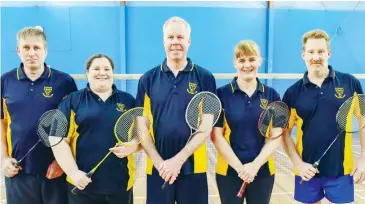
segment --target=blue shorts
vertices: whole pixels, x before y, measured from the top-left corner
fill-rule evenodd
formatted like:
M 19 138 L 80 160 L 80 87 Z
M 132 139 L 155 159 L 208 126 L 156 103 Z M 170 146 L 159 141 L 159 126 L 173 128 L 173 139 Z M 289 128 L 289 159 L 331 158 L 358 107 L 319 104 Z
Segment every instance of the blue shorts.
M 175 200 L 179 204 L 208 204 L 208 189 L 207 176 L 204 172 L 199 174 L 183 175 L 178 177 L 172 185 L 168 185 L 163 191 L 161 188 L 165 181 L 157 174 L 147 175 L 147 204 L 175 204 Z
M 295 178 L 295 185 L 294 200 L 304 203 L 313 203 L 317 202 L 321 200 L 325 197 L 328 200 L 333 203 L 347 203 L 354 202 L 354 184 L 353 177 L 346 175 L 347 176 L 331 177 L 321 177 L 317 178 L 315 177 L 310 180 L 304 184 L 300 184 L 301 177 L 297 176 Z

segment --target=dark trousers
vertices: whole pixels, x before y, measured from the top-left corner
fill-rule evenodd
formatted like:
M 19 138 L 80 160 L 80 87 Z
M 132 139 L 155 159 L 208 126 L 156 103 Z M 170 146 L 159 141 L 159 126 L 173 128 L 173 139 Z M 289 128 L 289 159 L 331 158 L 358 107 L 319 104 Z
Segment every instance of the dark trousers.
M 123 191 L 118 194 L 114 195 L 104 195 L 86 192 L 84 191 L 78 191 L 78 193 L 74 195 L 71 191 L 74 187 L 74 186 L 70 184 L 66 184 L 68 185 L 68 203 L 71 204 L 133 204 L 133 188 L 127 191 Z
M 23 173 L 24 172 L 20 172 L 12 178 L 5 178 L 6 195 L 7 199 L 7 204 L 67 204 L 67 189 L 65 175 L 55 179 L 47 179 L 46 177 Z
M 178 204 L 208 204 L 208 190 L 207 177 L 206 173 L 201 173 L 197 174 L 185 175 L 180 175 L 172 185 L 168 185 L 163 191 L 161 188 L 165 181 L 157 174 L 147 175 L 147 204 L 175 204 L 175 202 Z
M 255 178 L 253 182 L 247 185 L 244 193 L 242 197 L 238 199 L 237 194 L 241 187 L 243 182 L 239 177 L 222 176 L 217 174 L 216 179 L 220 197 L 222 204 L 243 204 L 245 198 L 247 204 L 270 204 L 271 195 L 274 183 L 274 176 L 263 177 L 259 178 Z

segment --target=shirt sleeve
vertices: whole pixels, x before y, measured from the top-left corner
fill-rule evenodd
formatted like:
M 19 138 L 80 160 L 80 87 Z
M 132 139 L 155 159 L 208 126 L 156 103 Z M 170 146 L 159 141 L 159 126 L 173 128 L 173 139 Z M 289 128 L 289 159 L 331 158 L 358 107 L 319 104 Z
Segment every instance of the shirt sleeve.
M 60 102 L 58 106 L 58 110 L 62 112 L 66 118 L 68 123 L 67 133 L 67 137 L 71 138 L 73 137 L 75 132 L 76 132 L 76 128 L 75 113 L 72 109 L 72 103 L 71 105 L 72 99 L 72 95 L 68 95 Z
M 354 78 L 354 82 L 355 92 L 358 94 L 364 94 L 362 86 L 360 82 L 357 78 Z
M 4 97 L 4 80 L 3 76 L 5 75 L 2 75 L 1 78 L 1 102 L 0 107 L 1 115 L 1 119 L 8 119 L 4 116 L 6 115 L 3 113 L 7 111 L 3 109 L 7 109 L 6 108 Z
M 135 106 L 138 107 L 145 107 L 145 102 L 146 98 L 148 100 L 149 98 L 147 94 L 147 77 L 148 76 L 144 75 L 140 78 L 138 85 L 136 99 Z
M 217 122 L 216 123 L 214 127 L 219 127 L 223 128 L 224 118 L 224 104 L 222 98 L 221 89 L 218 89 L 217 92 L 218 97 L 221 102 L 222 106 L 222 110 Z
M 283 99 L 282 101 L 288 106 L 290 114 L 289 121 L 289 128 L 293 128 L 296 120 L 296 114 L 295 110 L 292 106 L 292 100 L 289 88 L 284 94 Z
M 216 86 L 216 82 L 215 78 L 213 74 L 209 73 L 205 78 L 204 83 L 204 91 L 208 91 L 213 93 L 216 94 L 217 94 Z
M 78 90 L 75 80 L 69 75 L 68 74 L 68 79 L 66 80 L 65 89 L 65 96 L 69 95 L 69 94 Z

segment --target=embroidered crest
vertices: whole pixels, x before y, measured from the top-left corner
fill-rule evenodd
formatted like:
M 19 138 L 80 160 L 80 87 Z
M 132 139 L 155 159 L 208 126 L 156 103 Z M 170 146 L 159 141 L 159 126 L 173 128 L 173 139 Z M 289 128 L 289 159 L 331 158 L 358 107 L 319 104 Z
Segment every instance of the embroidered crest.
M 53 96 L 52 89 L 52 87 L 48 87 L 46 86 L 45 85 L 44 90 L 43 96 L 47 98 L 49 98 Z
M 197 84 L 195 83 L 189 82 L 189 88 L 187 90 L 188 93 L 191 94 L 196 94 L 197 93 L 196 88 L 197 88 Z
M 125 105 L 120 103 L 117 103 L 117 107 L 116 110 L 120 112 L 125 112 L 126 110 L 125 109 Z
M 260 101 L 261 102 L 260 106 L 262 109 L 266 109 L 268 104 L 268 100 L 264 99 L 261 98 Z
M 341 99 L 345 97 L 344 90 L 344 88 L 338 87 L 335 88 L 336 94 L 335 92 L 335 97 Z

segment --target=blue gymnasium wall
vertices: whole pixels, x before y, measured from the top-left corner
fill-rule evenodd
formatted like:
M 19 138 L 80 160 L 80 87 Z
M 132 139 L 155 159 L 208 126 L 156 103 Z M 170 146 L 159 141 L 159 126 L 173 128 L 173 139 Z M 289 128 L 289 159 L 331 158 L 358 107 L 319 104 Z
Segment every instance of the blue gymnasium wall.
M 116 67 L 116 73 L 141 73 L 161 63 L 165 55 L 162 42 L 162 26 L 166 19 L 175 15 L 183 17 L 192 25 L 192 44 L 189 51 L 189 55 L 193 61 L 215 73 L 231 73 L 235 71 L 232 65 L 233 47 L 241 39 L 252 39 L 259 44 L 264 61 L 259 73 L 303 73 L 306 69 L 301 57 L 301 38 L 303 33 L 311 29 L 320 28 L 330 33 L 333 53 L 330 63 L 338 70 L 353 73 L 365 73 L 365 2 L 359 2 L 325 3 L 320 5 L 315 3 L 304 5 L 294 2 L 273 3 L 272 8 L 268 10 L 266 2 L 177 2 L 127 2 L 126 7 L 118 2 L 98 3 L 89 3 L 70 5 L 58 5 L 35 2 L 15 2 L 7 4 L 3 4 L 1 8 L 1 73 L 5 72 L 17 66 L 20 61 L 15 51 L 16 43 L 15 33 L 22 27 L 39 25 L 43 26 L 48 38 L 49 46 L 47 62 L 56 68 L 72 74 L 84 74 L 84 63 L 90 55 L 97 52 L 102 52 L 109 55 L 114 59 Z M 265 82 L 277 88 L 281 94 L 295 80 L 265 80 Z M 136 81 L 127 84 L 128 92 L 135 93 Z M 218 80 L 218 87 L 224 84 L 231 80 Z M 79 89 L 85 86 L 84 82 L 79 82 Z

